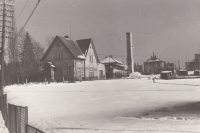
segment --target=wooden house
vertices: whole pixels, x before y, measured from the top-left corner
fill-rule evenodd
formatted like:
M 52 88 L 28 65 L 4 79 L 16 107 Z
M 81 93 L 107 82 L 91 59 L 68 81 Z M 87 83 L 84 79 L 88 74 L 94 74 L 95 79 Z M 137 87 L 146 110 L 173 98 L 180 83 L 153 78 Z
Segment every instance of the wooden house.
M 63 81 L 64 80 L 82 80 L 93 77 L 97 77 L 97 63 L 99 62 L 97 54 L 93 44 L 92 39 L 77 40 L 77 41 L 69 39 L 66 35 L 66 37 L 56 36 L 51 44 L 45 53 L 41 60 L 43 63 L 45 67 L 44 66 L 44 71 L 45 77 L 49 80 Z

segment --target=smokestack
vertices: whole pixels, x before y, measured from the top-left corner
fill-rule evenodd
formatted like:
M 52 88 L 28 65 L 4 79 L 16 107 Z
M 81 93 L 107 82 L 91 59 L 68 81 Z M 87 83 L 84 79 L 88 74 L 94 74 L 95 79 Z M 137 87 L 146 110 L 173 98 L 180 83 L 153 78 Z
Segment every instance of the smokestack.
M 134 73 L 134 66 L 133 51 L 132 37 L 132 33 L 131 32 L 127 32 L 126 34 L 127 44 L 127 59 L 128 71 L 129 75 L 130 73 Z

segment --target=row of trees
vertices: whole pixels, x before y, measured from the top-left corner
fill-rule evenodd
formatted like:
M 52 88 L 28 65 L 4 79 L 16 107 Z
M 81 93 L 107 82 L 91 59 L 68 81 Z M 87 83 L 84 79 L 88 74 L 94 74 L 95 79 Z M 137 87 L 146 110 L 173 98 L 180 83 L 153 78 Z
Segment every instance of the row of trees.
M 27 32 L 23 31 L 18 38 L 11 41 L 9 41 L 6 51 L 7 63 L 6 62 L 5 77 L 5 83 L 8 84 L 14 84 L 25 83 L 26 79 L 33 82 L 41 80 L 42 79 L 38 79 L 41 77 L 40 75 L 42 71 L 41 63 L 40 60 L 44 53 L 44 49 L 39 42 L 35 41 L 33 37 Z M 15 39 L 16 37 L 17 36 L 15 33 Z

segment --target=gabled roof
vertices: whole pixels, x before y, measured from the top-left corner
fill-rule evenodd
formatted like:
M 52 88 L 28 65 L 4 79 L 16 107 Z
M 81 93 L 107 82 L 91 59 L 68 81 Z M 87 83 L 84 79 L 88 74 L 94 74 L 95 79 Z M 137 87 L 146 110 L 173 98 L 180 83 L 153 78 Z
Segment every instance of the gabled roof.
M 83 39 L 79 40 L 76 40 L 76 41 L 82 52 L 86 55 L 88 50 L 91 43 L 91 39 Z
M 94 44 L 91 38 L 87 39 L 76 40 L 76 42 L 84 55 L 86 56 L 87 55 L 90 44 L 91 44 L 94 52 L 95 58 L 96 56 L 97 63 L 99 63 L 100 62 L 98 58 L 98 56 L 96 50 L 94 46 Z
M 73 55 L 74 57 L 79 59 L 82 55 L 83 57 L 83 54 L 81 50 L 75 41 L 71 40 L 72 39 L 67 39 L 64 37 L 58 36 L 58 37 L 69 50 Z
M 152 57 L 145 62 L 164 62 L 155 56 L 153 57 Z
M 125 65 L 120 61 L 111 57 L 108 57 L 102 61 L 101 62 L 102 64 L 115 66 L 120 67 L 124 69 L 127 68 L 127 65 Z
M 114 63 L 121 64 L 123 63 L 111 57 L 108 57 L 102 61 L 101 62 L 101 63 L 106 64 Z
M 44 60 L 49 53 L 52 48 L 53 48 L 54 44 L 56 41 L 56 40 L 60 40 L 60 41 L 70 52 L 74 57 L 76 59 L 85 59 L 85 55 L 84 55 L 79 47 L 76 42 L 70 39 L 66 39 L 65 37 L 57 36 L 55 38 L 47 50 L 43 56 L 41 60 Z

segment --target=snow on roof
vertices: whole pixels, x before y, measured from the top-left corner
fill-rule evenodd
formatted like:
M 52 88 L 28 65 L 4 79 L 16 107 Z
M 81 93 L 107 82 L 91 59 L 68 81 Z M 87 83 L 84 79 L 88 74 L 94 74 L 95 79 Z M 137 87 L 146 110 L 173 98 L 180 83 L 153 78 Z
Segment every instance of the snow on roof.
M 181 71 L 188 71 L 186 70 L 178 70 Z
M 64 37 L 58 36 L 58 37 L 64 44 L 74 56 L 76 58 L 80 58 L 78 56 L 83 54 L 81 50 L 76 42 L 77 41 L 69 40 L 71 39 L 67 39 Z M 83 59 L 82 57 L 81 59 Z
M 169 73 L 173 71 L 171 71 L 163 71 L 160 73 Z
M 121 64 L 122 64 L 122 62 L 116 59 L 112 59 Z
M 79 58 L 85 59 L 85 55 L 84 54 L 82 55 L 78 55 Z
M 149 59 L 145 62 L 161 62 L 163 61 L 157 58 L 155 59 Z
M 54 65 L 50 65 L 52 67 L 56 67 Z
M 110 57 L 108 57 L 102 61 L 100 62 L 103 63 L 117 63 L 121 64 L 123 63 L 119 61 Z

